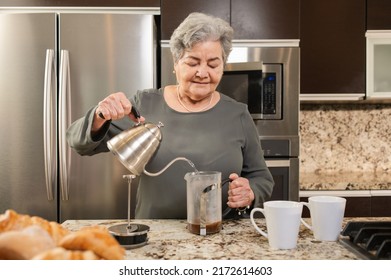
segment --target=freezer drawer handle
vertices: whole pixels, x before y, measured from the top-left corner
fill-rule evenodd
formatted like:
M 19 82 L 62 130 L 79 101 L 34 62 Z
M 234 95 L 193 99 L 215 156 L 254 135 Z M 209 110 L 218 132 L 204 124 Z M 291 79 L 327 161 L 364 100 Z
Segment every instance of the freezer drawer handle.
M 60 76 L 59 87 L 59 133 L 60 151 L 59 155 L 60 157 L 59 161 L 60 165 L 60 182 L 61 200 L 69 200 L 69 186 L 68 175 L 70 160 L 70 149 L 67 144 L 66 137 L 66 130 L 70 123 L 70 108 L 69 108 L 71 92 L 70 74 L 69 57 L 69 52 L 66 50 L 61 50 L 60 69 L 59 78 Z
M 54 49 L 47 49 L 46 52 L 45 71 L 44 82 L 43 119 L 44 151 L 45 176 L 47 196 L 48 200 L 54 200 L 53 192 L 53 188 L 56 188 L 57 184 L 57 179 L 56 172 L 57 166 L 56 143 L 57 142 L 56 135 L 56 107 L 57 105 L 55 84 L 54 67 Z

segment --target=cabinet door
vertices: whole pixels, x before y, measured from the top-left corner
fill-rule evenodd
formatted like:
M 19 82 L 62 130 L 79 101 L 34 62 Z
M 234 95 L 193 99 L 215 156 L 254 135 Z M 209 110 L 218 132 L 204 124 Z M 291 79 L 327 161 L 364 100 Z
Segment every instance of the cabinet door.
M 300 0 L 231 0 L 231 24 L 235 31 L 235 39 L 299 39 L 299 26 Z
M 391 207 L 388 206 L 391 204 L 391 196 L 372 196 L 371 201 L 371 216 L 376 217 L 391 217 Z
M 160 7 L 160 0 L 112 0 L 108 1 L 100 0 L 101 1 L 93 0 L 60 0 L 62 1 L 54 0 L 1 0 L 0 6 L 22 7 L 25 6 L 31 7 L 36 6 L 43 6 L 56 7 L 58 6 L 69 7 L 73 6 L 78 7 Z
M 301 20 L 300 31 L 301 35 L 300 39 L 301 51 L 301 93 L 341 93 L 345 94 L 354 93 L 365 93 L 365 61 L 366 55 L 365 24 L 365 0 L 301 0 Z
M 380 30 L 385 29 L 390 30 L 391 28 L 391 1 L 389 0 L 367 0 L 367 29 L 370 30 Z
M 169 40 L 173 32 L 177 27 L 190 13 L 195 12 L 201 12 L 213 15 L 221 18 L 230 23 L 230 0 L 199 0 L 195 1 L 179 0 L 161 0 L 161 40 Z

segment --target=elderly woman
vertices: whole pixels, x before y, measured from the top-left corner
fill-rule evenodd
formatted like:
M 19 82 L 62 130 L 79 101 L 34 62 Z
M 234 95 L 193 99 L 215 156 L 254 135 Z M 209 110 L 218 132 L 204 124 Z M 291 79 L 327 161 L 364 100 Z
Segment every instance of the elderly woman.
M 223 201 L 231 210 L 226 217 L 232 217 L 248 207 L 258 207 L 271 196 L 274 183 L 271 174 L 266 166 L 257 131 L 246 105 L 239 103 L 216 90 L 223 74 L 224 67 L 232 47 L 233 30 L 224 20 L 200 13 L 192 13 L 180 24 L 171 37 L 170 44 L 174 62 L 174 69 L 178 84 L 158 89 L 147 89 L 133 93 L 112 93 L 93 108 L 82 118 L 73 123 L 66 132 L 69 145 L 81 155 L 90 155 L 108 151 L 106 142 L 115 135 L 131 127 L 137 118 L 130 112 L 133 104 L 142 114 L 140 120 L 155 123 L 160 121 L 164 123 L 162 143 L 146 167 L 149 172 L 158 172 L 176 157 L 184 157 L 190 159 L 198 170 L 211 171 L 220 171 L 223 178 L 230 178 L 231 182 L 223 186 Z M 185 162 L 177 161 L 158 177 L 141 174 L 139 182 L 135 218 L 186 218 L 186 185 L 184 174 L 195 170 Z

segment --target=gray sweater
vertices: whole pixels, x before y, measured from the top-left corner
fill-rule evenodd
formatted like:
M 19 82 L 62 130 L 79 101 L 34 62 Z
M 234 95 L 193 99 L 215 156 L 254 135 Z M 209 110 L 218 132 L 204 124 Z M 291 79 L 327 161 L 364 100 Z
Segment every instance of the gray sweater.
M 149 172 L 158 172 L 176 157 L 185 157 L 192 161 L 199 171 L 220 171 L 224 180 L 233 172 L 248 179 L 255 196 L 253 207 L 260 207 L 265 200 L 270 198 L 274 184 L 272 176 L 266 165 L 260 143 L 258 133 L 251 116 L 246 106 L 222 94 L 219 102 L 212 108 L 203 112 L 193 113 L 181 113 L 170 108 L 166 103 L 163 96 L 163 89 L 152 89 L 138 92 L 128 99 L 137 107 L 146 121 L 157 124 L 160 120 L 165 126 L 161 128 L 162 140 L 157 151 L 145 168 Z M 142 174 L 139 179 L 135 218 L 153 218 L 162 219 L 169 218 L 186 219 L 186 182 L 184 178 L 185 173 L 195 171 L 186 161 L 177 161 L 159 176 L 149 176 Z M 96 107 L 89 109 L 86 115 L 72 124 L 67 131 L 67 139 L 70 146 L 81 155 L 91 155 L 102 152 L 108 152 L 106 142 L 120 132 L 134 125 L 128 117 L 118 121 L 108 121 L 95 137 L 91 139 L 91 126 Z M 223 209 L 226 208 L 228 184 L 224 184 L 222 189 Z

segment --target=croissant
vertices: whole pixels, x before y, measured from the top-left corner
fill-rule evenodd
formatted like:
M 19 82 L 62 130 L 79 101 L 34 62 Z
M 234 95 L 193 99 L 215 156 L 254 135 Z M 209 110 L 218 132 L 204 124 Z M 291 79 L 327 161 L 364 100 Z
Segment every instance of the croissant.
M 5 213 L 0 215 L 0 259 L 37 259 L 45 260 L 49 259 L 80 260 L 84 259 L 89 260 L 101 259 L 120 260 L 124 259 L 125 254 L 125 250 L 104 226 L 94 226 L 86 227 L 76 232 L 72 232 L 66 229 L 56 222 L 51 222 L 39 217 L 19 214 L 13 210 L 7 210 Z
M 12 230 L 20 230 L 32 224 L 30 220 L 30 217 L 26 215 L 21 215 L 17 213 L 13 210 L 6 210 L 6 212 L 5 213 L 0 215 L 0 233 Z
M 37 255 L 32 258 L 34 260 L 99 260 L 100 258 L 93 252 L 89 250 L 85 251 L 73 250 L 67 250 L 61 247 L 58 247 L 51 249 L 41 253 Z
M 36 255 L 43 252 L 51 249 L 55 247 L 55 243 L 49 234 L 45 230 L 40 227 L 36 225 L 32 225 L 25 228 L 21 230 L 13 230 L 5 232 L 0 235 L 0 259 L 7 260 L 23 260 L 30 259 Z
M 110 233 L 105 227 L 99 226 L 92 226 L 83 228 L 76 232 L 73 232 L 64 237 L 60 242 L 59 245 L 64 248 L 70 250 L 88 250 L 92 251 L 101 258 L 109 260 L 120 260 L 124 259 L 125 254 L 125 250 L 118 242 Z
M 0 233 L 13 230 L 20 230 L 32 225 L 37 225 L 44 229 L 52 237 L 57 245 L 63 237 L 67 235 L 70 231 L 66 229 L 59 224 L 55 222 L 50 222 L 42 218 L 36 216 L 32 216 L 19 214 L 13 210 L 7 210 L 4 214 L 0 215 Z

